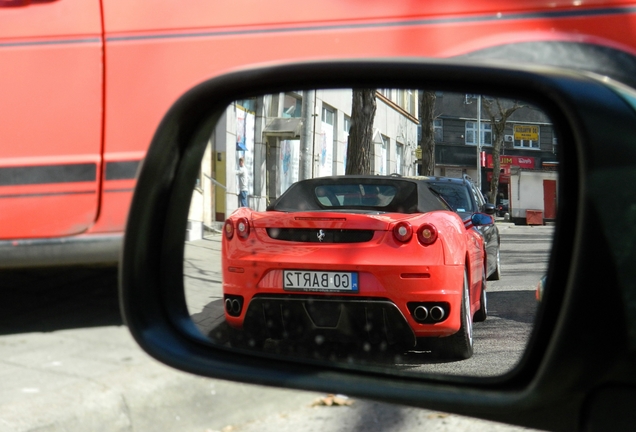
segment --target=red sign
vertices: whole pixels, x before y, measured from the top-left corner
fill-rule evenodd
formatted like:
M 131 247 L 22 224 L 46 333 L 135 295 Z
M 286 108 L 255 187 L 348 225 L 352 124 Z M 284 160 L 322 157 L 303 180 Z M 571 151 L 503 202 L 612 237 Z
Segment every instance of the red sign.
M 500 164 L 501 168 L 513 166 L 519 166 L 520 168 L 533 169 L 535 168 L 535 157 L 514 156 L 500 155 Z M 486 156 L 486 168 L 493 168 L 493 159 L 491 153 Z

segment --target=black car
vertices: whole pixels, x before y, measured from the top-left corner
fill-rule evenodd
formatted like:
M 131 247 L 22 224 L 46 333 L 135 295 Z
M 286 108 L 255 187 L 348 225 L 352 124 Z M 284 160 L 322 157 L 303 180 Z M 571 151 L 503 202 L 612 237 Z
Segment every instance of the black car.
M 495 205 L 487 201 L 481 192 L 472 181 L 470 177 L 466 175 L 462 178 L 438 177 L 424 177 L 425 180 L 429 182 L 432 189 L 443 197 L 442 198 L 465 220 L 469 219 L 474 214 L 479 212 L 494 215 L 496 211 Z M 487 266 L 487 272 L 488 280 L 499 280 L 501 276 L 500 261 L 500 238 L 498 229 L 495 223 L 490 225 L 476 228 L 482 233 L 486 244 Z
M 507 200 L 501 200 L 499 204 L 497 205 L 496 210 L 497 216 L 502 217 L 504 217 L 509 211 L 509 201 Z

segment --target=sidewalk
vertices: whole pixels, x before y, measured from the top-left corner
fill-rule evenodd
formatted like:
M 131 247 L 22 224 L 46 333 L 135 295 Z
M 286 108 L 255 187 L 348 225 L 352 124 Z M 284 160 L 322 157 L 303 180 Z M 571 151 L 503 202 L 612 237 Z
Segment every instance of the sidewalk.
M 272 388 L 198 377 L 175 370 L 158 363 L 139 350 L 125 327 L 108 327 L 97 329 L 77 329 L 49 334 L 4 336 L 0 338 L 0 356 L 5 359 L 0 363 L 0 376 L 3 382 L 0 397 L 0 432 L 64 431 L 69 432 L 156 432 L 301 432 L 320 431 L 347 432 L 352 430 L 416 432 L 421 431 L 519 432 L 521 428 L 426 410 L 352 399 L 352 406 L 336 406 L 314 405 L 315 401 L 325 398 L 324 394 Z M 46 354 L 32 344 L 47 346 Z
M 414 432 L 425 429 L 439 431 L 519 431 L 523 429 L 440 413 L 355 399 L 352 406 L 311 406 L 315 400 L 327 396 L 322 394 L 257 386 L 199 377 L 172 369 L 152 359 L 137 346 L 119 317 L 117 291 L 117 272 L 115 268 L 82 268 L 0 272 L 0 422 L 0 432 L 98 431 L 191 431 L 195 432 L 276 431 L 304 432 L 330 430 L 336 432 L 353 430 Z M 187 281 L 194 288 L 191 302 L 200 306 L 222 298 L 220 268 L 209 270 L 202 264 L 218 261 L 222 235 L 214 235 L 192 245 Z

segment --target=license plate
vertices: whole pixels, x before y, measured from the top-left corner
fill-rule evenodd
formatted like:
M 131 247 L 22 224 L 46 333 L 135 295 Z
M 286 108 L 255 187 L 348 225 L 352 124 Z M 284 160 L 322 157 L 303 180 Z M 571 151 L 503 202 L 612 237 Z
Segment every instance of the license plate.
M 315 271 L 285 270 L 283 273 L 283 286 L 284 290 L 323 292 L 358 292 L 358 274 L 354 272 L 339 272 Z

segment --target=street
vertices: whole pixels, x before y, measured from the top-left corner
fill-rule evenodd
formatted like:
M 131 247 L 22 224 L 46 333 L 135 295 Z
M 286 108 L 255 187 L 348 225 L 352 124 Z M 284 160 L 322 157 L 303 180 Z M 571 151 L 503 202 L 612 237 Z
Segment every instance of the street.
M 410 372 L 429 372 L 458 375 L 483 376 L 497 376 L 508 372 L 516 365 L 524 351 L 533 325 L 537 304 L 534 290 L 547 268 L 548 251 L 551 244 L 553 226 L 518 226 L 502 223 L 500 227 L 501 243 L 501 263 L 504 275 L 500 281 L 488 281 L 488 300 L 489 318 L 484 322 L 474 324 L 474 335 L 475 345 L 473 357 L 467 360 L 446 362 L 432 357 L 430 353 L 409 351 L 405 353 L 347 352 L 337 358 L 344 362 L 387 367 Z M 223 340 L 224 333 L 228 331 L 224 321 L 221 283 L 222 279 L 219 266 L 220 236 L 213 236 L 187 245 L 186 250 L 185 277 L 186 297 L 193 319 L 203 333 L 216 340 Z M 334 360 L 333 351 L 328 351 L 329 360 Z
M 351 405 L 321 405 L 328 395 L 255 386 L 192 376 L 159 364 L 139 349 L 123 324 L 119 315 L 116 287 L 116 268 L 88 268 L 6 271 L 0 274 L 0 413 L 0 431 L 155 431 L 267 431 L 358 430 L 362 431 L 471 430 L 519 431 L 524 429 L 418 409 L 353 399 Z M 400 363 L 390 366 L 417 372 L 425 371 L 453 374 L 498 375 L 513 368 L 524 349 L 536 308 L 534 289 L 546 266 L 552 227 L 517 227 L 501 223 L 503 278 L 489 283 L 489 318 L 475 325 L 475 355 L 468 361 L 443 363 L 421 360 L 427 356 L 405 355 Z M 219 325 L 210 312 L 218 312 L 220 292 L 212 288 L 221 281 L 220 273 L 209 270 L 204 264 L 221 244 L 216 236 L 188 245 L 186 252 L 186 281 L 188 305 L 199 325 Z

